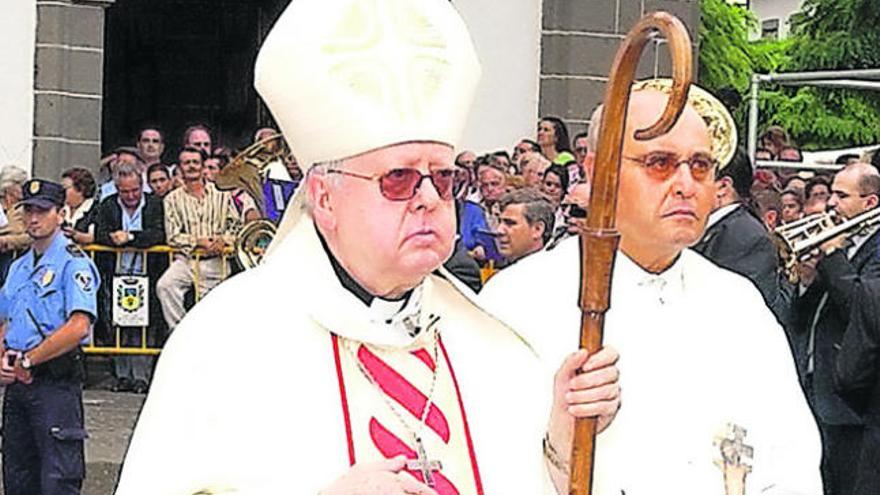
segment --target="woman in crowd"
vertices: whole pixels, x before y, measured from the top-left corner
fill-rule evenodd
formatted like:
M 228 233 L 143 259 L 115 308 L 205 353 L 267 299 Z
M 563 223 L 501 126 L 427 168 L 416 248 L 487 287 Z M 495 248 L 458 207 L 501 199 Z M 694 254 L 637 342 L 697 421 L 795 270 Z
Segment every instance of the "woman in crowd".
M 825 176 L 818 175 L 807 181 L 805 188 L 805 201 L 823 201 L 827 202 L 831 195 L 830 182 Z
M 16 255 L 22 253 L 31 245 L 32 239 L 27 233 L 23 208 L 16 207 L 23 195 L 22 187 L 28 178 L 27 173 L 22 169 L 13 165 L 6 165 L 0 172 L 0 205 L 6 217 L 6 224 L 0 227 L 0 282 L 5 280 L 8 269 Z
M 554 208 L 558 208 L 567 192 L 569 183 L 569 175 L 566 167 L 558 164 L 553 164 L 545 170 L 541 186 L 542 191 L 550 201 Z
M 567 167 L 559 164 L 553 164 L 545 170 L 541 186 L 541 190 L 548 199 L 553 207 L 555 212 L 555 217 L 554 226 L 560 226 L 564 225 L 566 221 L 564 213 L 560 207 L 563 199 L 568 192 L 569 186 L 569 175 Z
M 541 149 L 542 154 L 549 159 L 552 163 L 562 164 L 575 159 L 570 147 L 570 140 L 567 128 L 561 120 L 555 117 L 544 117 L 538 122 L 537 138 L 537 142 Z
M 72 168 L 65 171 L 62 175 L 62 183 L 66 193 L 63 213 L 65 222 L 63 230 L 70 239 L 79 244 L 89 244 L 94 242 L 94 216 L 97 204 L 95 200 L 96 184 L 94 177 L 89 171 L 83 168 Z
M 787 132 L 782 128 L 778 126 L 770 126 L 765 131 L 760 138 L 759 141 L 762 148 L 768 151 L 773 159 L 777 159 L 781 150 L 792 145 Z

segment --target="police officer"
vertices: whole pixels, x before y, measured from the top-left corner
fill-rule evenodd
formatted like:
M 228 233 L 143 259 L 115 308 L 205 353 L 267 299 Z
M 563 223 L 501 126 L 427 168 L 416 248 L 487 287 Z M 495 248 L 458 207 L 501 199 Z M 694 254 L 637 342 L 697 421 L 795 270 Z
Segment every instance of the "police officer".
M 33 239 L 32 248 L 12 264 L 5 284 L 0 291 L 0 320 L 4 321 L 0 368 L 0 382 L 6 384 L 2 422 L 3 436 L 2 454 L 3 478 L 6 494 L 79 494 L 85 473 L 83 407 L 82 402 L 83 356 L 79 345 L 87 338 L 96 314 L 96 295 L 100 280 L 94 264 L 78 247 L 70 242 L 61 230 L 65 191 L 61 185 L 43 180 L 31 180 L 24 186 L 24 195 L 19 207 L 24 207 L 27 232 Z

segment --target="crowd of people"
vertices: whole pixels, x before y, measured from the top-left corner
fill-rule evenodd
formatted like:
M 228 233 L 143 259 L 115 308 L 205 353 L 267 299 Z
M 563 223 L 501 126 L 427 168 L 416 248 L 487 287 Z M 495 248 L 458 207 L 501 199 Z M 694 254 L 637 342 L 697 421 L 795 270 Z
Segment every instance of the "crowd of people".
M 825 452 L 823 470 L 826 486 L 837 487 L 831 493 L 848 493 L 856 479 L 848 470 L 856 462 L 864 431 L 872 427 L 855 403 L 862 402 L 867 370 L 856 364 L 866 350 L 851 342 L 857 330 L 847 331 L 855 274 L 862 282 L 880 277 L 877 231 L 871 228 L 846 241 L 842 237 L 821 246 L 807 259 L 781 274 L 779 256 L 771 239 L 774 231 L 814 213 L 834 212 L 840 222 L 877 207 L 880 194 L 879 154 L 840 156 L 838 173 L 816 172 L 796 166 L 803 156 L 781 128 L 772 127 L 759 139 L 758 160 L 792 162 L 792 167 L 756 169 L 742 148 L 717 176 L 715 204 L 704 236 L 693 248 L 717 264 L 750 278 L 786 332 L 802 386 L 820 426 Z M 88 168 L 69 168 L 61 174 L 64 189 L 63 232 L 75 244 L 123 248 L 118 254 L 94 253 L 103 281 L 93 336 L 97 343 L 113 343 L 112 286 L 105 282 L 121 275 L 147 275 L 150 286 L 150 326 L 146 345 L 160 346 L 193 304 L 235 270 L 228 255 L 241 228 L 248 222 L 262 218 L 278 223 L 303 175 L 292 156 L 266 179 L 262 197 L 254 198 L 245 190 L 220 191 L 213 182 L 234 156 L 228 147 L 216 146 L 209 127 L 198 124 L 186 130 L 181 150 L 166 154 L 164 133 L 155 125 L 139 131 L 134 146 L 117 148 L 103 160 L 97 178 Z M 598 126 L 570 138 L 565 124 L 555 117 L 540 119 L 535 138 L 523 138 L 510 149 L 480 154 L 463 150 L 456 155 L 453 193 L 459 225 L 454 253 L 445 266 L 478 294 L 491 275 L 541 251 L 551 251 L 582 230 L 588 211 Z M 31 245 L 19 203 L 28 174 L 13 165 L 0 169 L 0 261 L 4 277 L 13 259 Z M 115 356 L 115 390 L 147 392 L 155 360 L 147 356 Z M 140 331 L 121 331 L 121 346 L 142 346 Z M 158 245 L 174 248 L 173 255 L 143 252 Z M 255 132 L 255 143 L 277 133 L 269 128 Z M 664 157 L 653 157 L 646 167 L 660 167 Z M 835 360 L 839 350 L 847 362 Z
M 237 234 L 243 224 L 263 217 L 278 220 L 300 177 L 296 162 L 286 159 L 265 183 L 266 202 L 240 189 L 221 191 L 214 184 L 217 173 L 229 163 L 233 155 L 228 148 L 212 145 L 211 131 L 205 125 L 194 125 L 186 130 L 181 150 L 166 155 L 162 130 L 156 126 L 140 129 L 133 146 L 120 146 L 104 159 L 97 174 L 84 167 L 65 169 L 61 175 L 65 193 L 62 232 L 73 242 L 91 252 L 104 280 L 99 299 L 99 316 L 94 326 L 94 344 L 115 346 L 112 281 L 114 276 L 141 275 L 149 279 L 149 328 L 146 333 L 149 347 L 159 347 L 191 306 L 233 271 L 231 252 Z M 28 177 L 22 169 L 8 165 L 0 171 L 0 202 L 3 206 L 0 233 L 0 272 L 4 278 L 13 260 L 27 250 L 31 243 L 21 209 L 16 207 Z M 147 356 L 115 356 L 115 390 L 146 393 L 154 360 Z M 119 333 L 122 347 L 142 346 L 140 329 L 126 328 Z M 276 134 L 272 129 L 260 129 L 253 138 L 258 141 Z M 112 253 L 89 247 L 95 245 L 119 249 Z M 173 248 L 172 255 L 158 250 L 148 251 L 159 246 Z M 164 157 L 173 155 L 172 160 L 163 161 Z

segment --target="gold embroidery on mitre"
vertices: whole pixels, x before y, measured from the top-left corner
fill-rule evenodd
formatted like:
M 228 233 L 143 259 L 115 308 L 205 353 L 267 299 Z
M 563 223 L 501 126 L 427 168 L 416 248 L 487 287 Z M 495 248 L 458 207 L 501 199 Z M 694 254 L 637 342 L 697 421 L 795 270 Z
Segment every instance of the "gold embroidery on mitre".
M 712 144 L 712 153 L 717 162 L 720 170 L 728 165 L 736 151 L 738 139 L 736 124 L 727 108 L 713 95 L 701 87 L 691 84 L 688 96 L 688 102 L 702 118 L 707 126 Z M 672 80 L 667 78 L 657 78 L 636 82 L 633 86 L 633 91 L 652 89 L 667 94 L 671 92 Z
M 360 100 L 395 114 L 402 120 L 409 118 L 420 119 L 449 78 L 448 71 L 451 64 L 446 55 L 447 44 L 442 33 L 421 10 L 402 0 L 355 0 L 348 7 L 322 47 L 322 51 L 332 60 L 327 74 Z

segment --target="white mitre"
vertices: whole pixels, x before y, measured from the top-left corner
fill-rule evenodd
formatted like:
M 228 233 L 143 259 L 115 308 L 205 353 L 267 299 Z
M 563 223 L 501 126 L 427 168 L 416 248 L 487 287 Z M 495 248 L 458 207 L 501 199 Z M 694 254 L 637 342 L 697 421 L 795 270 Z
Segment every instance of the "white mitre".
M 448 0 L 293 0 L 267 36 L 256 61 L 255 86 L 272 113 L 305 172 L 317 163 L 340 160 L 394 144 L 416 141 L 441 142 L 455 147 L 459 144 L 480 76 L 480 65 L 471 39 L 464 22 Z M 304 211 L 304 186 L 300 188 L 284 215 L 273 246 L 290 231 Z

